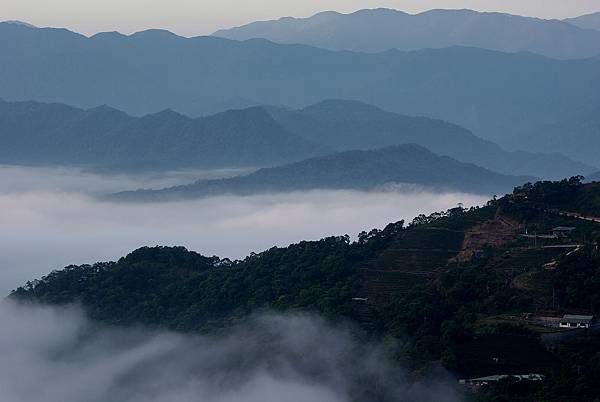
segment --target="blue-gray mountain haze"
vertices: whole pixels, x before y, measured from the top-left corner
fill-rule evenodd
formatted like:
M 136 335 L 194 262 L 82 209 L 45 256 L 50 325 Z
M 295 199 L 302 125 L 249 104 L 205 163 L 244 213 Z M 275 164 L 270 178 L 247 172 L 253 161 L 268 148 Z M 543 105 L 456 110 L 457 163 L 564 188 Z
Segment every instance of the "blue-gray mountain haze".
M 200 168 L 263 167 L 292 162 L 337 151 L 368 150 L 411 143 L 418 144 L 440 155 L 445 155 L 502 173 L 514 175 L 532 175 L 548 178 L 590 173 L 594 168 L 570 160 L 560 155 L 505 151 L 497 145 L 477 137 L 464 128 L 442 121 L 421 117 L 410 117 L 384 111 L 376 107 L 355 101 L 329 100 L 298 110 L 269 106 L 232 110 L 207 117 L 193 119 L 169 110 L 137 118 L 107 106 L 84 110 L 60 104 L 48 104 L 36 102 L 7 102 L 0 101 L 0 163 L 16 164 L 79 166 L 110 171 L 138 171 Z
M 64 103 L 86 109 L 107 104 L 134 115 L 153 113 L 169 108 L 192 117 L 217 112 L 215 105 L 229 105 L 240 101 L 255 104 L 284 105 L 297 108 L 331 98 L 360 100 L 393 112 L 431 117 L 458 124 L 509 149 L 535 150 L 546 141 L 544 127 L 568 121 L 600 101 L 600 57 L 561 61 L 526 53 L 507 54 L 495 51 L 463 47 L 405 52 L 393 50 L 375 54 L 331 51 L 300 45 L 281 45 L 259 39 L 242 42 L 212 37 L 183 38 L 166 31 L 150 30 L 127 36 L 116 33 L 99 34 L 90 38 L 62 29 L 36 29 L 23 25 L 0 23 L 0 95 L 7 100 L 33 100 Z M 566 155 L 595 166 L 600 165 L 600 156 L 568 149 Z M 548 151 L 564 151 L 557 147 Z
M 469 10 L 433 10 L 414 15 L 391 9 L 367 9 L 348 14 L 333 12 L 323 12 L 308 18 L 294 18 L 288 17 L 273 21 L 256 22 L 240 27 L 218 31 L 213 35 L 229 39 L 242 40 L 262 38 L 278 43 L 307 45 L 334 50 L 346 50 L 368 52 L 379 52 L 391 49 L 412 50 L 458 46 L 476 47 L 506 52 L 520 52 L 525 51 L 556 58 L 564 59 L 590 57 L 600 53 L 600 32 L 583 28 L 598 27 L 598 16 L 587 16 L 568 21 L 548 20 L 500 13 L 480 12 Z
M 600 12 L 596 12 L 598 13 L 593 13 L 565 20 L 566 22 L 584 29 L 589 29 L 600 30 Z
M 522 183 L 536 181 L 533 177 L 521 177 L 502 175 L 474 165 L 460 162 L 448 157 L 440 157 L 422 147 L 412 144 L 367 151 L 348 151 L 322 157 L 318 157 L 279 167 L 261 169 L 248 175 L 222 179 L 199 181 L 193 184 L 174 187 L 161 190 L 142 190 L 119 193 L 113 196 L 116 200 L 137 201 L 144 200 L 148 201 L 165 200 L 181 198 L 196 198 L 220 195 L 249 195 L 259 193 L 277 193 L 295 191 L 320 190 L 324 189 L 369 191 L 395 184 L 412 184 L 432 189 L 450 192 L 455 191 L 478 194 L 504 194 Z

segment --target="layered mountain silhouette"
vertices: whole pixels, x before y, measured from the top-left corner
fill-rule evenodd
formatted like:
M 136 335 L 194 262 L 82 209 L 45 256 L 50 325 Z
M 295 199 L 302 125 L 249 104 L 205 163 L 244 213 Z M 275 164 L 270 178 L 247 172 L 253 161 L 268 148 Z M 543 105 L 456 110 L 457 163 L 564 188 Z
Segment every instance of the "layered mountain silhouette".
M 527 53 L 511 54 L 465 47 L 405 52 L 394 50 L 376 54 L 331 51 L 300 45 L 279 45 L 261 39 L 241 42 L 212 37 L 183 38 L 166 31 L 145 31 L 129 36 L 112 33 L 99 34 L 90 38 L 62 29 L 36 29 L 21 24 L 0 24 L 0 96 L 8 100 L 33 100 L 64 103 L 82 108 L 90 108 L 106 104 L 137 116 L 169 109 L 191 116 L 205 115 L 216 111 L 215 104 L 226 108 L 237 101 L 258 104 L 283 105 L 298 108 L 330 98 L 355 99 L 398 113 L 432 117 L 460 125 L 507 148 L 518 149 L 541 129 L 600 102 L 600 58 L 560 61 Z M 539 149 L 534 142 L 528 150 Z
M 136 201 L 142 200 L 155 201 L 182 198 L 195 198 L 220 195 L 247 195 L 274 192 L 284 192 L 323 189 L 352 190 L 371 190 L 396 184 L 414 184 L 433 189 L 471 192 L 485 194 L 507 192 L 516 186 L 535 179 L 531 177 L 521 177 L 502 175 L 474 165 L 460 162 L 448 157 L 441 157 L 418 145 L 408 144 L 400 146 L 368 151 L 349 151 L 310 159 L 279 167 L 261 169 L 249 175 L 223 179 L 200 181 L 190 185 L 179 186 L 160 190 L 142 190 L 118 193 L 110 198 L 125 201 L 129 200 Z
M 1 163 L 80 165 L 117 169 L 150 169 L 155 170 L 187 167 L 208 168 L 218 167 L 267 166 L 303 159 L 326 151 L 302 138 L 290 133 L 278 124 L 265 110 L 258 108 L 231 111 L 204 118 L 192 119 L 169 110 L 139 118 L 132 117 L 120 111 L 105 106 L 87 110 L 78 109 L 59 104 L 45 104 L 34 102 L 0 102 L 0 159 Z
M 333 12 L 323 12 L 308 18 L 283 18 L 273 21 L 255 22 L 241 27 L 217 31 L 215 36 L 238 40 L 262 38 L 278 43 L 307 45 L 334 50 L 345 50 L 371 52 L 379 52 L 391 49 L 410 50 L 456 46 L 476 47 L 507 52 L 518 52 L 525 51 L 562 59 L 588 57 L 600 54 L 600 32 L 584 30 L 599 23 L 592 16 L 580 17 L 569 22 L 525 17 L 500 13 L 477 12 L 470 10 L 433 10 L 414 15 L 391 9 L 367 9 L 348 14 Z
M 394 114 L 357 101 L 328 100 L 300 110 L 291 110 L 278 107 L 254 107 L 220 113 L 209 117 L 193 119 L 169 110 L 138 118 L 106 106 L 83 110 L 60 104 L 47 104 L 35 102 L 0 102 L 0 163 L 30 164 L 79 165 L 116 170 L 155 170 L 185 168 L 261 167 L 287 163 L 333 152 L 357 149 L 367 150 L 410 143 L 421 145 L 441 155 L 446 155 L 462 161 L 476 164 L 505 174 L 532 175 L 548 178 L 585 174 L 596 169 L 556 154 L 536 154 L 524 152 L 507 152 L 494 143 L 480 139 L 464 128 L 438 120 Z
M 573 18 L 567 19 L 565 21 L 580 28 L 587 29 L 600 30 L 600 12 L 585 15 Z
M 299 110 L 290 110 L 279 108 L 267 108 L 272 116 L 290 132 L 329 149 L 340 151 L 359 149 L 365 150 L 410 143 L 418 144 L 439 155 L 446 155 L 461 161 L 475 164 L 501 173 L 521 175 L 534 175 L 540 177 L 565 177 L 594 170 L 587 165 L 575 162 L 559 154 L 542 154 L 519 151 L 507 152 L 493 142 L 481 139 L 465 128 L 447 122 L 421 117 L 411 117 L 385 111 L 377 107 L 356 101 L 328 100 Z

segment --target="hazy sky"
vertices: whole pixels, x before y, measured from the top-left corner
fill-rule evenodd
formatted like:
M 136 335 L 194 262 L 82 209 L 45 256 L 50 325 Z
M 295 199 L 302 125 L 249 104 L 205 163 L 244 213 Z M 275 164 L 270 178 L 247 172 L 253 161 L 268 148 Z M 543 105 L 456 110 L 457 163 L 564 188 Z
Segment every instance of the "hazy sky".
M 342 12 L 350 12 L 358 9 L 382 7 L 393 8 L 413 13 L 433 8 L 467 8 L 485 11 L 499 11 L 544 18 L 563 18 L 600 11 L 600 0 L 0 0 L 0 20 L 21 20 L 40 26 L 50 26 L 65 27 L 88 35 L 101 31 L 117 31 L 129 33 L 149 28 L 164 28 L 186 36 L 209 34 L 220 28 L 240 25 L 256 20 L 272 19 L 284 16 L 306 17 L 323 10 L 336 10 Z

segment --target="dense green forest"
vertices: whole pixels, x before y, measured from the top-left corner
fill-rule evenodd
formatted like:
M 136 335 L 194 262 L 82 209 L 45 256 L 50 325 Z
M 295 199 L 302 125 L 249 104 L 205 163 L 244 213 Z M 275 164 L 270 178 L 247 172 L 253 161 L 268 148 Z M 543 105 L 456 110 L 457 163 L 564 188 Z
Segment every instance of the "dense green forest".
M 141 248 L 116 262 L 67 267 L 15 290 L 10 297 L 16 300 L 55 304 L 81 303 L 94 319 L 114 325 L 142 324 L 181 331 L 216 332 L 253 313 L 262 310 L 315 312 L 332 319 L 349 321 L 366 337 L 383 342 L 389 353 L 416 375 L 439 362 L 461 379 L 498 374 L 543 374 L 545 379 L 538 383 L 509 379 L 475 393 L 465 392 L 468 398 L 481 401 L 587 401 L 600 398 L 600 334 L 592 330 L 564 333 L 534 323 L 529 316 L 571 313 L 600 315 L 600 224 L 589 219 L 600 214 L 600 184 L 582 184 L 581 176 L 558 182 L 541 182 L 516 188 L 512 194 L 488 202 L 485 206 L 465 209 L 460 206 L 441 213 L 417 217 L 411 223 L 400 222 L 359 234 L 355 242 L 347 235 L 304 242 L 251 255 L 239 261 L 203 256 L 180 247 Z M 538 237 L 561 226 L 570 228 L 568 235 Z

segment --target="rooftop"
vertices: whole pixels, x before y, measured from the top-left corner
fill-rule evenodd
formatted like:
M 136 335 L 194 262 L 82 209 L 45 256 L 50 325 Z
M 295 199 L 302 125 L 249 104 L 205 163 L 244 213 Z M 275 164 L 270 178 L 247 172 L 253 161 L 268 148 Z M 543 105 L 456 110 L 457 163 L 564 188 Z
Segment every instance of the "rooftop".
M 561 318 L 561 322 L 582 323 L 588 323 L 592 321 L 593 321 L 594 317 L 591 315 L 564 315 L 562 319 Z

